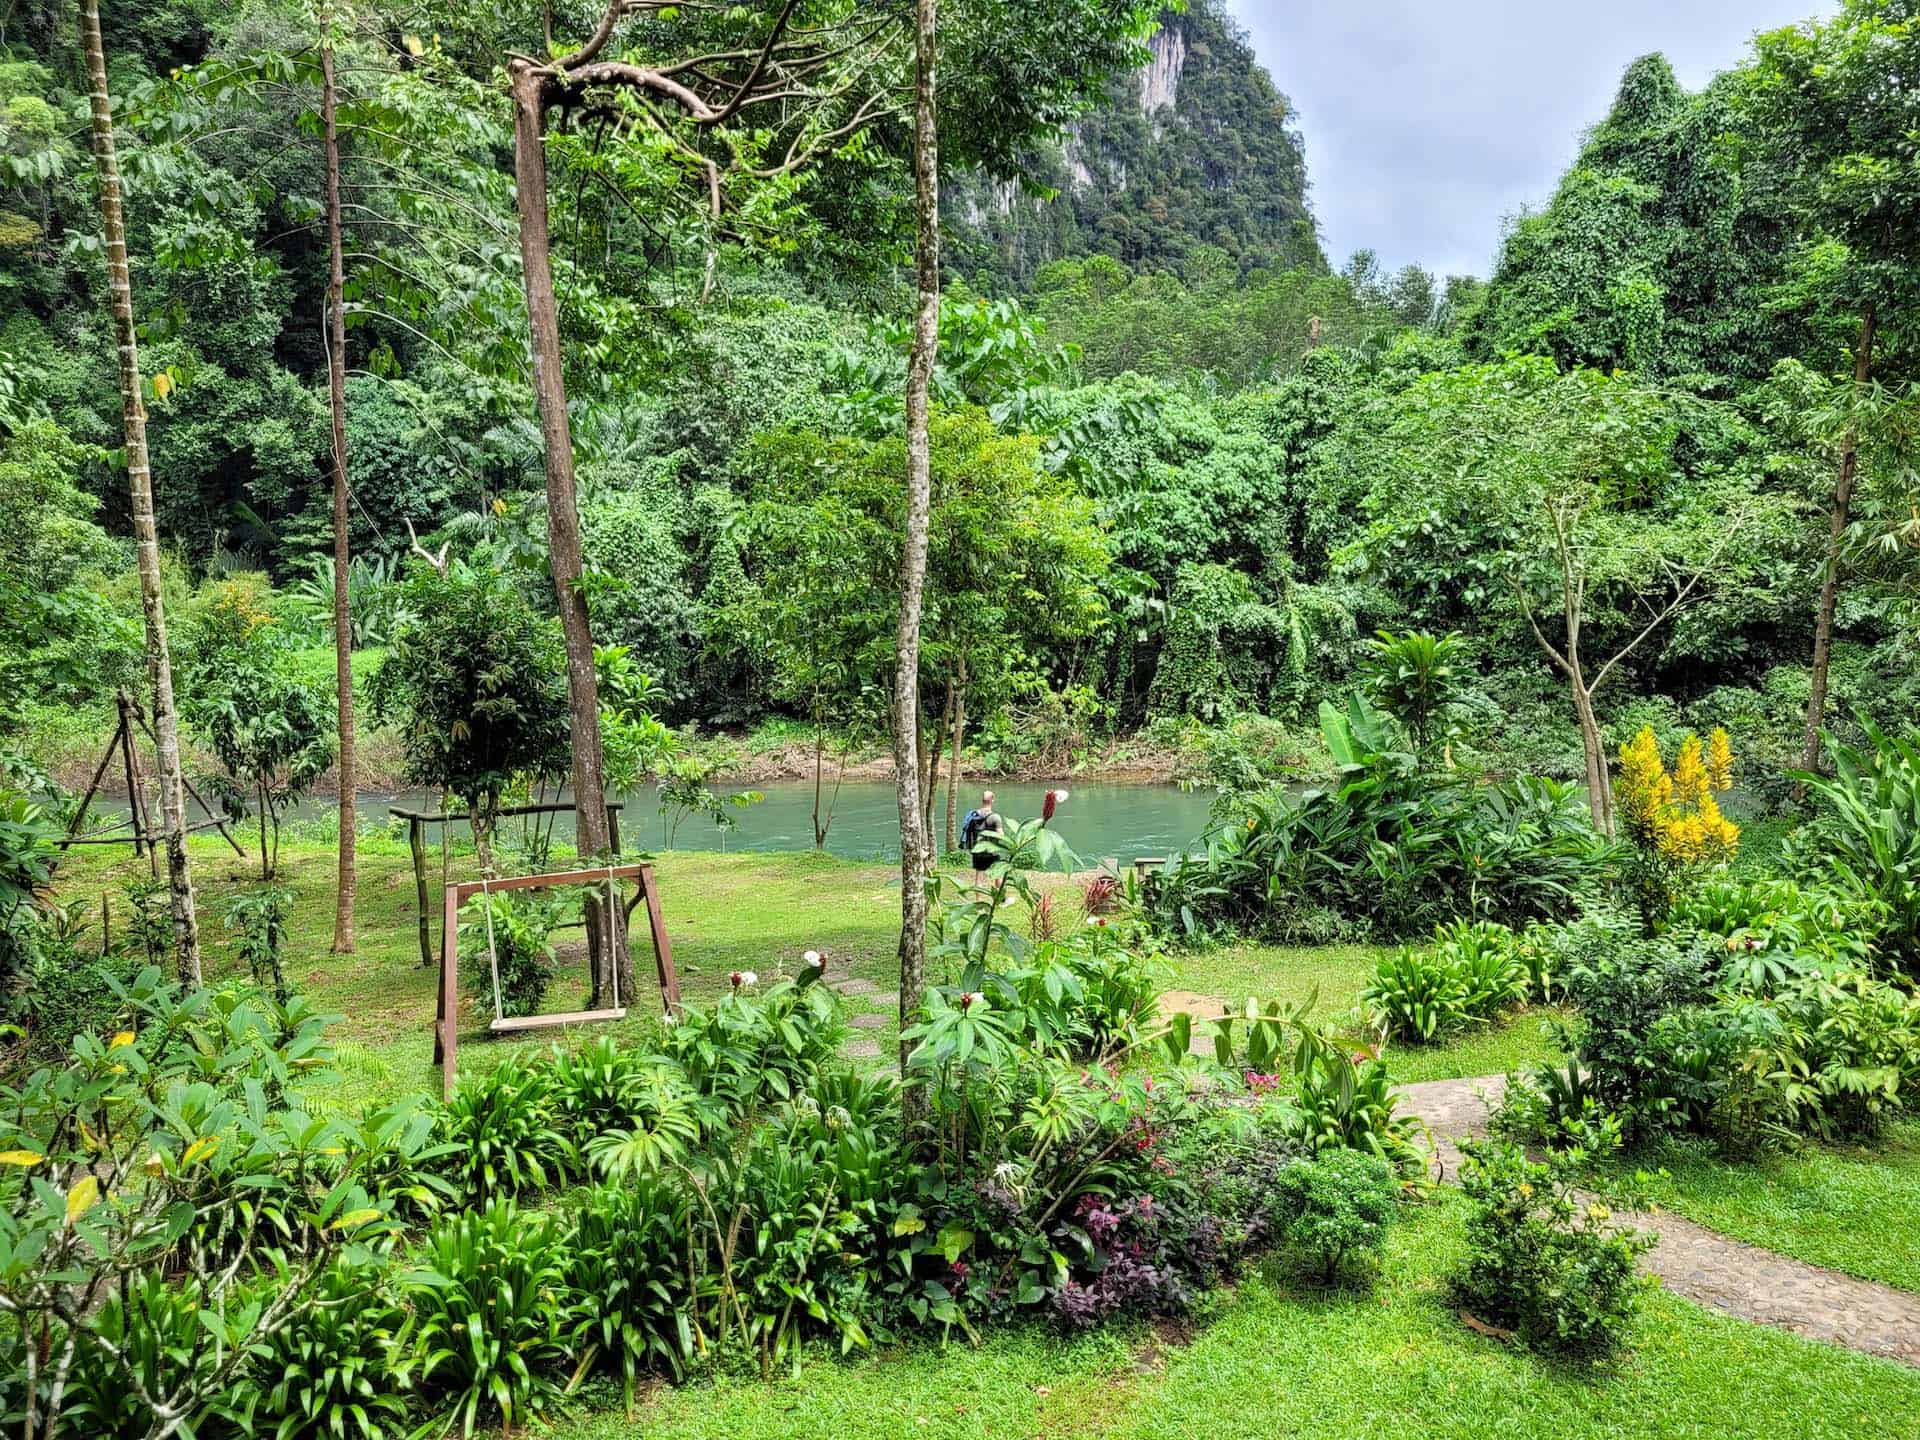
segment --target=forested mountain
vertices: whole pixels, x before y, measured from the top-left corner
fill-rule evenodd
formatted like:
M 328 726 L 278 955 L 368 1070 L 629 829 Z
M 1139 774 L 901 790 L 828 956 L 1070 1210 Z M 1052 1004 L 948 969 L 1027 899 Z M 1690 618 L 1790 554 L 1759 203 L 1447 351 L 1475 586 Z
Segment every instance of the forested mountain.
M 1221 254 L 1238 271 L 1324 265 L 1309 205 L 1306 159 L 1289 103 L 1254 56 L 1248 38 L 1220 0 L 1195 0 L 1187 9 L 1163 12 L 1149 65 L 1113 83 L 1108 105 L 1074 124 L 1059 141 L 1031 155 L 1029 183 L 962 181 L 947 216 L 956 241 L 952 267 L 990 290 L 1023 290 L 1050 260 L 1089 255 L 1107 255 L 1134 269 L 1184 272 Z
M 1624 650 L 1593 705 L 1597 727 L 1723 723 L 1775 774 L 1796 760 L 1817 635 L 1828 634 L 1835 712 L 1904 713 L 1915 695 L 1906 308 L 1893 287 L 1912 267 L 1847 218 L 1830 171 L 1774 104 L 1792 59 L 1751 60 L 1690 95 L 1656 56 L 1635 64 L 1553 199 L 1514 228 L 1485 294 L 1357 257 L 1335 272 L 1314 243 L 1300 144 L 1281 98 L 1212 0 L 1166 16 L 1143 69 L 1128 66 L 1049 154 L 1060 198 L 1044 204 L 978 172 L 979 146 L 950 146 L 949 226 L 958 233 L 934 387 L 944 445 L 924 677 L 932 716 L 955 694 L 997 764 L 1074 754 L 1135 727 L 1259 721 L 1292 734 L 1352 674 L 1376 628 L 1462 630 L 1476 686 L 1456 717 L 1464 759 L 1576 777 L 1595 742 L 1534 622 L 1583 595 L 1586 642 Z M 717 216 L 683 151 L 585 115 L 549 137 L 556 277 L 595 636 L 647 676 L 661 718 L 714 727 L 803 718 L 870 734 L 892 632 L 886 581 L 905 354 L 901 130 L 894 116 L 803 174 L 738 176 Z M 318 648 L 332 594 L 328 427 L 311 20 L 293 0 L 122 17 L 111 29 L 160 526 L 184 627 L 231 577 L 247 576 L 288 638 Z M 442 3 L 368 24 L 347 52 L 346 414 L 356 626 L 376 651 L 406 622 L 403 576 L 442 552 L 499 575 L 543 615 L 553 606 L 501 56 L 539 43 L 540 6 L 481 13 Z M 62 6 L 33 7 L 0 66 L 0 451 L 9 578 L 55 573 L 64 588 L 8 585 L 0 723 L 36 741 L 98 714 L 103 681 L 139 674 L 139 623 L 126 578 L 126 493 L 82 93 Z M 1855 406 L 1850 354 L 1871 299 L 1878 409 Z M 1849 452 L 1852 490 L 1835 531 L 1834 480 Z M 956 80 L 956 133 L 977 102 Z

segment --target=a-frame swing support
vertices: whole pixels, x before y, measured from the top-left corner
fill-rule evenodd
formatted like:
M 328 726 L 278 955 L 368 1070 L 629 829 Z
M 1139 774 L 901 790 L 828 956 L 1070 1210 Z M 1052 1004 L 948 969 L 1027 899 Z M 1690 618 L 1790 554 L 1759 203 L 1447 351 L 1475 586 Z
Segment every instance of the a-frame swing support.
M 442 1068 L 443 1098 L 451 1099 L 455 1088 L 458 1035 L 458 912 L 466 900 L 479 893 L 576 885 L 610 886 L 614 881 L 632 880 L 636 891 L 625 907 L 627 917 L 644 899 L 664 1007 L 668 1014 L 679 1015 L 681 999 L 652 864 L 637 863 L 489 880 L 455 882 L 445 885 L 434 1059 Z M 496 1020 L 490 1028 L 496 1031 L 523 1031 L 624 1018 L 625 1007 Z M 619 946 L 629 927 L 623 923 L 615 926 L 612 943 Z

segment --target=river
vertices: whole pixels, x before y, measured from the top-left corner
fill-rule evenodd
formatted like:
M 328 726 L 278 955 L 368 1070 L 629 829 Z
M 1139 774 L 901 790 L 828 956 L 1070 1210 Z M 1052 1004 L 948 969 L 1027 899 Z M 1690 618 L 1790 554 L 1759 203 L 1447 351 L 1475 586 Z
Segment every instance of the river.
M 1210 792 L 1187 792 L 1173 785 L 1068 783 L 1069 798 L 1059 808 L 1051 825 L 1086 863 L 1165 854 L 1194 844 L 1206 826 Z M 728 812 L 738 823 L 724 832 L 700 815 L 685 818 L 672 838 L 671 848 L 787 851 L 812 849 L 812 781 L 785 780 L 755 786 L 764 799 Z M 890 781 L 849 781 L 841 786 L 825 848 L 835 855 L 858 859 L 898 858 L 898 830 L 895 791 Z M 670 843 L 654 789 L 624 797 L 623 840 L 629 848 L 667 849 Z M 426 811 L 437 809 L 438 795 L 421 790 L 360 794 L 358 804 L 361 826 L 380 827 L 393 807 Z M 996 809 L 1014 819 L 1039 815 L 1046 787 L 1039 784 L 995 783 Z M 315 799 L 298 806 L 294 819 L 314 819 L 333 809 L 331 800 Z M 960 793 L 959 816 L 977 802 L 981 786 L 975 782 Z M 95 801 L 95 814 L 126 814 L 124 801 Z M 944 834 L 944 786 L 935 815 L 936 834 Z M 556 837 L 570 839 L 570 817 L 559 816 Z M 502 827 L 510 836 L 519 820 L 507 820 Z M 723 793 L 735 793 L 743 787 L 720 787 Z M 252 844 L 251 833 L 242 833 L 242 844 Z M 833 797 L 830 780 L 824 796 Z

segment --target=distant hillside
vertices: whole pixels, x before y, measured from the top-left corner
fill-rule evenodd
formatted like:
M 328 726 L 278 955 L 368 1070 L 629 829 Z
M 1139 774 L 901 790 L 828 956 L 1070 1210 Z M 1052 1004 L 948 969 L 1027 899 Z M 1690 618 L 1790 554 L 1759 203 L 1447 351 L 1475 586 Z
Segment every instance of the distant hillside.
M 1164 14 L 1148 66 L 1115 86 L 1110 106 L 1078 122 L 1060 144 L 1033 158 L 1033 173 L 1058 193 L 1055 200 L 969 176 L 953 185 L 948 209 L 955 269 L 991 289 L 1025 289 L 1041 265 L 1063 257 L 1105 253 L 1137 269 L 1182 269 L 1204 249 L 1223 251 L 1241 270 L 1324 263 L 1308 204 L 1305 156 L 1289 103 L 1254 57 L 1246 36 L 1219 0 L 1194 0 L 1187 12 Z

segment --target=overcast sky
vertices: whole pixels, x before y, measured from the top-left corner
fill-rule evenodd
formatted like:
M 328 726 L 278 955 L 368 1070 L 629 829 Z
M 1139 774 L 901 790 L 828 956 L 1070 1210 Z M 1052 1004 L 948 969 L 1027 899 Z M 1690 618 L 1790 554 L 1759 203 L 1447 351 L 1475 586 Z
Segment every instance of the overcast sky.
M 1626 64 L 1649 51 L 1663 52 L 1690 89 L 1740 58 L 1752 33 L 1838 8 L 1824 0 L 1613 0 L 1609 5 L 1542 0 L 1228 0 L 1277 85 L 1294 102 L 1304 136 L 1312 205 L 1330 259 L 1338 266 L 1355 248 L 1372 247 L 1390 270 L 1415 261 L 1438 273 L 1489 273 L 1504 217 L 1545 202 L 1578 148 L 1581 132 L 1604 116 Z

